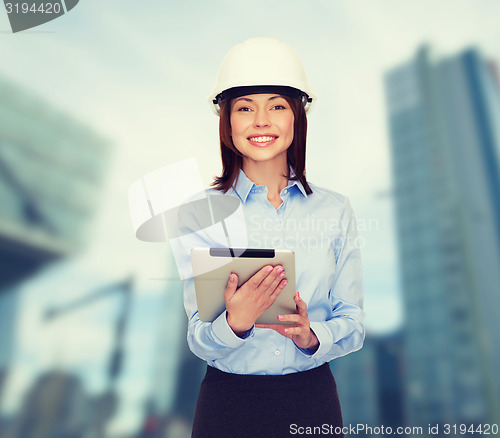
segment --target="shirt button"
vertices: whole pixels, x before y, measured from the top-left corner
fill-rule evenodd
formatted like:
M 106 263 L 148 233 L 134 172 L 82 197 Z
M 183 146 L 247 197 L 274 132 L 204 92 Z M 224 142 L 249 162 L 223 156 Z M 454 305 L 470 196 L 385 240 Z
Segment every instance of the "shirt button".
M 287 193 L 287 189 L 286 188 L 283 192 L 285 195 Z
M 273 353 L 277 356 L 281 355 L 280 354 L 280 351 L 278 350 L 277 350 Z
M 277 235 L 274 239 L 275 242 L 279 242 L 280 240 L 280 239 Z

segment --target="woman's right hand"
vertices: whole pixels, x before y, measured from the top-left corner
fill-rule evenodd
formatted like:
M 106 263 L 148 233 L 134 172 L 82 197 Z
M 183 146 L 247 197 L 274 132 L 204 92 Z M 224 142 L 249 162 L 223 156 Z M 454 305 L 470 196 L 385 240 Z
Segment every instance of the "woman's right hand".
M 273 304 L 275 300 L 287 283 L 282 265 L 278 265 L 274 267 L 266 265 L 255 274 L 239 288 L 237 290 L 238 279 L 237 275 L 232 273 L 227 284 L 224 295 L 228 324 L 236 335 L 241 336 L 252 327 L 259 316 Z

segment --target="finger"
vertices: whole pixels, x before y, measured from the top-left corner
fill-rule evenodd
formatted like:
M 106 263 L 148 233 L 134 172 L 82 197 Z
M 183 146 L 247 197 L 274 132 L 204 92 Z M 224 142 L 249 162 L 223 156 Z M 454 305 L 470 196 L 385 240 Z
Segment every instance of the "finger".
M 277 324 L 255 324 L 255 327 L 258 328 L 275 329 L 280 326 Z
M 284 271 L 282 266 L 278 265 L 273 268 L 273 269 L 270 273 L 262 282 L 259 287 L 261 293 L 262 292 L 263 293 L 268 291 L 268 289 L 270 294 L 274 288 L 270 290 L 273 283 L 276 282 L 276 286 L 280 280 L 284 277 Z
M 265 328 L 274 330 L 279 333 L 283 336 L 287 337 L 292 336 L 285 332 L 287 326 L 275 324 L 256 324 L 255 327 L 260 328 Z
M 266 293 L 272 294 L 278 286 L 279 285 L 281 281 L 285 279 L 285 272 L 283 267 L 279 265 L 277 265 L 274 269 L 274 271 L 269 275 L 267 279 L 263 281 L 262 286 L 263 286 L 267 285 Z M 268 279 L 269 279 L 271 280 L 268 285 L 266 284 L 268 283 Z
M 304 327 L 290 327 L 284 326 L 283 330 L 284 334 L 284 336 L 302 336 L 306 334 L 308 330 Z
M 278 331 L 278 330 L 282 330 L 286 327 L 287 327 L 286 325 L 274 324 L 255 324 L 255 327 L 258 328 L 272 329 Z
M 301 315 L 297 314 L 290 314 L 286 315 L 278 315 L 278 320 L 284 322 L 289 322 L 302 325 L 306 325 L 306 321 Z
M 267 278 L 269 274 L 273 271 L 273 267 L 269 265 L 267 265 L 263 267 L 255 274 L 249 279 L 249 282 L 256 288 L 261 284 L 263 280 Z
M 301 299 L 300 294 L 298 291 L 294 299 L 297 307 L 298 313 L 300 315 L 304 317 L 306 317 L 308 316 L 307 309 L 307 305 L 304 300 Z
M 288 283 L 288 282 L 285 277 L 284 279 L 279 279 L 280 281 L 271 293 L 270 298 L 274 301 Z
M 232 273 L 229 278 L 227 284 L 224 294 L 224 298 L 226 302 L 230 301 L 234 295 L 236 291 L 238 283 L 238 278 L 236 274 Z

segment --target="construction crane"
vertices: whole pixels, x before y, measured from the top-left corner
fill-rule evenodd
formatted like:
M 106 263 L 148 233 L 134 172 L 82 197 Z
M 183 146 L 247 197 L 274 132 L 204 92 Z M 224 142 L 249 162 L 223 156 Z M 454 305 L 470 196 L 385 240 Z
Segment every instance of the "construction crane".
M 102 393 L 93 399 L 91 404 L 92 412 L 89 424 L 91 431 L 87 436 L 98 437 L 104 436 L 105 425 L 115 413 L 118 404 L 118 400 L 116 388 L 116 383 L 122 371 L 124 360 L 124 336 L 127 325 L 130 310 L 133 281 L 133 277 L 131 276 L 120 282 L 107 285 L 84 297 L 75 301 L 59 307 L 52 307 L 47 309 L 44 315 L 45 322 L 50 322 L 69 313 L 80 309 L 112 294 L 117 293 L 123 294 L 122 304 L 114 326 L 114 337 L 113 348 L 109 358 L 107 369 L 107 389 Z

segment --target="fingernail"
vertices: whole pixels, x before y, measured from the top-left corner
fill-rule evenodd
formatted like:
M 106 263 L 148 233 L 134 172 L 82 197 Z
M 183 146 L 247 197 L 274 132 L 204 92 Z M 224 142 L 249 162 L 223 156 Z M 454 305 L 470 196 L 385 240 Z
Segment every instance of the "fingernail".
M 234 282 L 235 278 L 234 280 L 234 277 L 232 273 L 230 276 L 230 281 L 233 282 Z
M 284 269 L 282 267 L 278 267 L 280 268 L 277 268 L 277 273 L 279 273 L 283 271 Z
M 282 319 L 284 318 L 283 315 L 278 315 L 278 319 L 280 320 L 284 320 Z
M 289 281 L 285 280 L 282 282 L 283 286 L 285 286 L 289 283 L 287 282 Z
M 285 273 L 283 272 L 278 276 L 281 278 L 283 278 L 285 275 Z
M 297 293 L 299 300 L 300 302 L 301 300 L 300 294 L 298 291 Z
M 267 269 L 267 272 L 271 272 L 273 269 L 272 265 L 271 267 L 270 265 Z
M 289 329 L 287 328 L 285 328 L 284 331 L 285 333 L 289 333 Z

